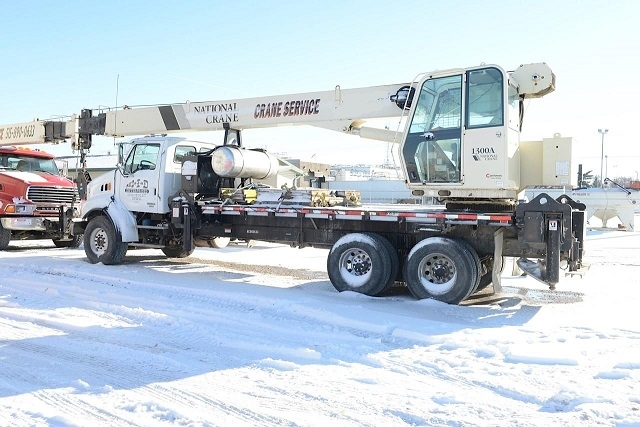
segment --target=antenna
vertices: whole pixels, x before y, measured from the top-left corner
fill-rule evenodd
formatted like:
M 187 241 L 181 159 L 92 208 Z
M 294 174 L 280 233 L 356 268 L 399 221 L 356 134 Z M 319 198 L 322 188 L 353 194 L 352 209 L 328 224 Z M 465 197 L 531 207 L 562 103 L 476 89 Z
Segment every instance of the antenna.
M 119 87 L 119 74 L 117 74 L 116 83 L 115 107 L 115 109 L 114 118 L 117 118 L 118 103 Z M 113 141 L 114 147 L 116 147 L 116 138 L 115 136 L 116 132 L 114 132 Z M 117 120 L 115 120 L 114 129 L 115 131 L 117 128 Z

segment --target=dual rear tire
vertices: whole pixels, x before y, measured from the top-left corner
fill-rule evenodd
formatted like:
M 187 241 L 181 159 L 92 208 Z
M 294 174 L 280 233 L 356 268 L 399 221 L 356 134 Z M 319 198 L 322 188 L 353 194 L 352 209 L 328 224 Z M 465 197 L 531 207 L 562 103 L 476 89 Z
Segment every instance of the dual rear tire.
M 393 286 L 399 270 L 399 259 L 396 251 L 388 240 L 379 235 L 371 233 L 352 233 L 344 236 L 335 243 L 329 253 L 327 261 L 327 270 L 331 282 L 338 292 L 351 291 L 371 296 L 377 296 L 385 292 Z
M 430 298 L 450 304 L 458 304 L 476 291 L 480 283 L 481 273 L 481 262 L 475 250 L 465 240 L 445 237 L 431 237 L 421 241 L 412 248 L 404 264 L 403 276 L 409 290 L 418 299 Z M 380 235 L 369 233 L 352 233 L 344 236 L 335 243 L 329 253 L 327 261 L 327 270 L 332 284 L 339 291 L 352 291 L 371 296 L 381 295 L 392 287 L 398 275 L 400 264 L 397 251 L 389 241 Z
M 404 267 L 404 276 L 407 286 L 412 294 L 419 299 L 430 298 L 450 304 L 457 304 L 469 297 L 477 288 L 480 280 L 481 264 L 476 251 L 466 242 L 460 239 L 441 237 L 431 237 L 421 241 L 413 247 L 409 254 Z

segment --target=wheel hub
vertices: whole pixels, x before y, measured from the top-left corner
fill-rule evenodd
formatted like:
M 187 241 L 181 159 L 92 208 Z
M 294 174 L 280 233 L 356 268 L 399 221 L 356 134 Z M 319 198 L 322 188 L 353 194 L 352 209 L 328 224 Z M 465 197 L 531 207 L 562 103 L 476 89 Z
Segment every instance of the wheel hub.
M 346 260 L 346 269 L 353 274 L 360 276 L 366 274 L 371 268 L 371 261 L 369 257 L 366 253 L 362 252 L 351 252 Z
M 426 261 L 426 269 L 424 273 L 426 278 L 431 282 L 440 284 L 445 283 L 452 279 L 455 272 L 452 262 L 448 258 L 435 255 Z
M 101 230 L 97 230 L 93 237 L 93 244 L 94 252 L 99 253 L 103 253 L 106 249 L 108 243 L 107 240 L 105 232 Z
M 448 269 L 443 265 L 439 264 L 433 267 L 432 271 L 432 275 L 436 280 L 441 281 L 445 280 L 449 273 Z

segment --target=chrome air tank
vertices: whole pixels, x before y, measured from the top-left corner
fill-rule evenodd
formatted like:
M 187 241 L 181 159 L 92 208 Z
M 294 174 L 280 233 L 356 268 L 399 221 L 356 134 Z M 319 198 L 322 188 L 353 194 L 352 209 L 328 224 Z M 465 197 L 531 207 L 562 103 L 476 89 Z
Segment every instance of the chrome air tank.
M 266 152 L 257 150 L 249 150 L 234 146 L 220 146 L 213 152 L 211 161 L 213 170 L 216 174 L 222 177 L 264 179 L 275 176 L 279 168 L 279 163 L 276 157 Z

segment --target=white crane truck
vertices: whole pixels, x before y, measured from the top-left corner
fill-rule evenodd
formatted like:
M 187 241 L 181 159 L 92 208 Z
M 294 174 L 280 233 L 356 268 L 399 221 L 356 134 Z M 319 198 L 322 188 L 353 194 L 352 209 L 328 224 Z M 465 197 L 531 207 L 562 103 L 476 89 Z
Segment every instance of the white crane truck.
M 325 92 L 144 107 L 133 107 L 97 112 L 86 110 L 66 124 L 79 150 L 90 148 L 92 135 L 125 136 L 156 134 L 132 140 L 116 169 L 89 181 L 81 217 L 73 221 L 72 234 L 84 234 L 84 249 L 90 263 L 117 264 L 124 260 L 128 247 L 159 248 L 169 257 L 186 257 L 198 246 L 222 247 L 229 239 L 257 240 L 286 243 L 296 247 L 330 247 L 327 262 L 328 275 L 337 291 L 353 291 L 374 296 L 383 294 L 396 284 L 405 284 L 414 296 L 456 304 L 493 282 L 495 290 L 499 290 L 503 257 L 516 257 L 523 271 L 555 289 L 562 268 L 573 271 L 581 268 L 584 242 L 585 206 L 564 195 L 556 200 L 544 193 L 527 202 L 517 199 L 529 182 L 520 173 L 520 136 L 525 100 L 544 96 L 555 89 L 555 76 L 545 63 L 522 65 L 510 73 L 493 64 L 419 74 L 412 82 L 354 89 L 335 88 Z M 396 143 L 406 183 L 413 195 L 437 198 L 441 205 L 360 205 L 357 194 L 348 192 L 327 194 L 315 189 L 289 188 L 265 188 L 252 182 L 278 173 L 278 159 L 264 150 L 243 148 L 241 130 L 283 125 L 309 125 Z M 225 130 L 220 146 L 167 136 L 167 132 Z M 398 117 L 398 130 L 364 126 L 367 119 Z

